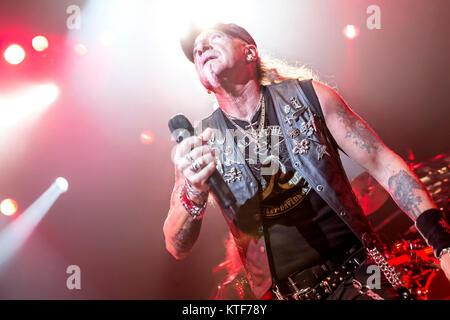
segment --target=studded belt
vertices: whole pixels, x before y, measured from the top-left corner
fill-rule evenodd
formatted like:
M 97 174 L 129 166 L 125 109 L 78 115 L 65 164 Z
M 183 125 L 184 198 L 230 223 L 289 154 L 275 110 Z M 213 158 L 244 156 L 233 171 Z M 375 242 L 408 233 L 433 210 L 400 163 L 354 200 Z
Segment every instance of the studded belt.
M 272 292 L 278 300 L 321 300 L 326 298 L 332 294 L 337 288 L 342 283 L 347 279 L 355 272 L 357 268 L 365 262 L 367 258 L 364 247 L 351 255 L 344 263 L 337 265 L 330 262 L 310 268 L 298 273 L 289 276 L 286 281 L 279 283 L 272 288 Z

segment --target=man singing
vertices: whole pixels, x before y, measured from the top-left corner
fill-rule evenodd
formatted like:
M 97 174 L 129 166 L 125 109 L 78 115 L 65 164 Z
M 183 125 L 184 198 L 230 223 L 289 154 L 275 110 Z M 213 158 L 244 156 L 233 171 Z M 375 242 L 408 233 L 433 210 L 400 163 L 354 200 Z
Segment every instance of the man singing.
M 198 237 L 209 195 L 208 177 L 217 169 L 237 200 L 237 208 L 232 216 L 225 215 L 255 298 L 302 299 L 394 299 L 408 296 L 393 269 L 385 263 L 376 246 L 376 238 L 352 190 L 342 166 L 338 151 L 340 149 L 369 172 L 390 194 L 402 210 L 414 220 L 417 228 L 434 250 L 446 275 L 450 278 L 450 231 L 443 215 L 419 180 L 402 159 L 385 146 L 365 122 L 350 109 L 336 92 L 322 83 L 278 69 L 270 68 L 261 61 L 255 41 L 245 29 L 234 24 L 220 24 L 204 29 L 192 28 L 188 37 L 182 39 L 182 47 L 186 56 L 194 65 L 203 86 L 216 96 L 219 108 L 201 122 L 199 135 L 188 138 L 178 145 L 174 156 L 176 179 L 171 199 L 170 209 L 163 228 L 168 251 L 177 259 L 185 258 Z M 377 265 L 382 276 L 381 286 L 367 286 L 368 265 Z

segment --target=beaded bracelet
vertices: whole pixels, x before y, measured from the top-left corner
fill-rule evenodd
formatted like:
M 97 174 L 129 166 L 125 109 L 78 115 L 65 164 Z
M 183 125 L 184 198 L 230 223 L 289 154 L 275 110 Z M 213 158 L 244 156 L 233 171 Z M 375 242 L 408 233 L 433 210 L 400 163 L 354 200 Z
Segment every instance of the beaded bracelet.
M 186 183 L 181 190 L 180 197 L 181 202 L 183 206 L 191 217 L 196 220 L 202 219 L 207 205 L 207 201 L 205 200 L 203 204 L 200 205 L 191 200 L 188 195 L 188 192 L 186 192 Z

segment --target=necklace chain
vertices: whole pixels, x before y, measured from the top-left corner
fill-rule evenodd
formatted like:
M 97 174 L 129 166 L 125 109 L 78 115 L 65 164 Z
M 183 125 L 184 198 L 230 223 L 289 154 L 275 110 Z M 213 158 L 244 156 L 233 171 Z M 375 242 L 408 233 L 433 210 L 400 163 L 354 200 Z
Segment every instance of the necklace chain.
M 227 117 L 238 130 L 239 130 L 247 137 L 252 141 L 258 144 L 259 144 L 259 138 L 264 129 L 265 121 L 265 100 L 263 94 L 261 90 L 258 106 L 261 106 L 261 112 L 260 121 L 259 125 L 257 129 L 254 129 L 250 120 L 249 124 L 251 128 L 251 132 L 249 132 L 238 125 L 237 124 L 230 116 L 225 113 Z

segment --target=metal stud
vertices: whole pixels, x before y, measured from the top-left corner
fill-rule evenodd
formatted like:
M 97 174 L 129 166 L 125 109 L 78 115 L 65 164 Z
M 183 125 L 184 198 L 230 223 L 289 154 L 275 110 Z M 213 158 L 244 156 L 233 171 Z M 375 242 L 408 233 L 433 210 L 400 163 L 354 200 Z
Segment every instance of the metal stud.
M 232 167 L 228 172 L 223 175 L 225 182 L 229 183 L 239 181 L 242 179 L 242 172 L 234 167 Z
M 303 155 L 307 153 L 310 148 L 310 141 L 306 139 L 304 139 L 299 142 L 299 144 L 296 140 L 296 145 L 292 151 L 295 154 L 299 154 Z
M 286 116 L 285 118 L 285 122 L 289 124 L 291 127 L 295 121 L 295 118 L 293 117 Z
M 329 156 L 331 155 L 329 154 L 325 145 L 318 145 L 317 147 L 316 145 L 316 150 L 318 154 L 318 160 L 321 160 L 323 158 L 324 154 L 327 154 Z
M 293 139 L 300 135 L 300 130 L 296 129 L 293 129 L 293 130 L 289 132 L 289 136 Z
M 301 133 L 307 135 L 307 136 L 311 136 L 313 133 L 314 132 L 313 127 L 310 123 L 311 122 L 303 122 L 300 127 L 300 129 Z
M 294 107 L 295 109 L 300 110 L 301 110 L 301 112 L 307 111 L 306 110 L 307 108 L 306 107 L 301 105 L 298 101 L 296 97 L 291 97 L 290 99 L 291 103 Z

